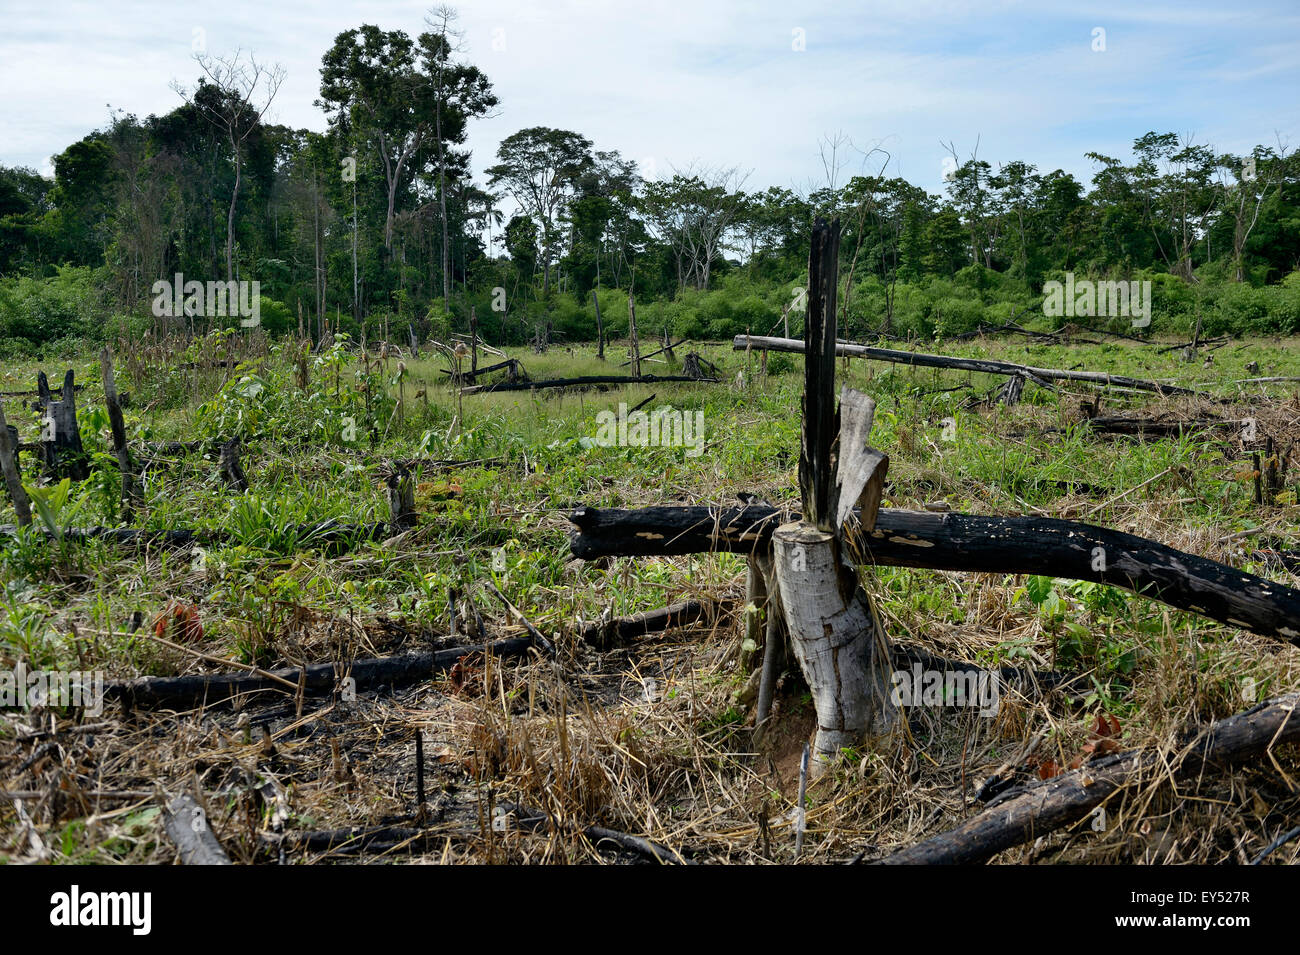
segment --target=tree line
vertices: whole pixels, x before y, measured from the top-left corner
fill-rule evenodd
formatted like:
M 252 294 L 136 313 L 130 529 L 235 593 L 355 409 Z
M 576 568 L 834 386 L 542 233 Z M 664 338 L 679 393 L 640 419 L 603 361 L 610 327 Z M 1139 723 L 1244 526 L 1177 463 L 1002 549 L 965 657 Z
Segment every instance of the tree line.
M 817 216 L 838 216 L 843 224 L 841 273 L 870 303 L 870 314 L 856 317 L 863 330 L 895 330 L 921 288 L 1030 303 L 1045 281 L 1066 271 L 1117 278 L 1157 272 L 1188 286 L 1274 286 L 1300 268 L 1300 162 L 1280 144 L 1235 156 L 1169 133 L 1150 132 L 1137 139 L 1127 160 L 1088 152 L 1095 171 L 1089 187 L 1061 169 L 1044 172 L 1024 160 L 997 164 L 953 152 L 941 196 L 886 174 L 889 158 L 876 150 L 860 154 L 861 173 L 836 182 L 847 163 L 834 140 L 822 188 L 746 190 L 743 169 L 691 165 L 663 178 L 643 178 L 636 163 L 574 131 L 532 126 L 505 138 L 479 182 L 470 173 L 469 135 L 474 121 L 502 108 L 488 76 L 465 57 L 452 10 L 437 9 L 417 36 L 368 24 L 342 32 L 322 57 L 318 104 L 328 119 L 323 133 L 265 122 L 284 72 L 243 54 L 199 57 L 196 85 L 176 87 L 178 107 L 162 116 L 119 114 L 53 158 L 52 180 L 24 167 L 0 167 L 0 332 L 37 342 L 92 328 L 59 325 L 59 304 L 40 303 L 42 283 L 76 292 L 103 312 L 146 317 L 152 284 L 173 277 L 260 281 L 269 329 L 358 330 L 382 319 L 429 336 L 465 327 L 472 307 L 500 323 L 484 327 L 503 341 L 522 341 L 547 321 L 573 337 L 585 335 L 593 290 L 660 306 L 663 319 L 712 308 L 702 297 L 726 289 L 733 302 L 722 319 L 695 322 L 701 332 L 766 331 L 805 272 L 809 229 Z M 926 320 L 943 320 L 933 294 Z

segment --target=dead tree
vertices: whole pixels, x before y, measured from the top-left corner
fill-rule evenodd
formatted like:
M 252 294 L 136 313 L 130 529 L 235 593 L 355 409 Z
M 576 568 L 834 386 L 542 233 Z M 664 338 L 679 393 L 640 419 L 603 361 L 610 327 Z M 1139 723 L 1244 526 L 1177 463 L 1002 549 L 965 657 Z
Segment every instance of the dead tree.
M 717 366 L 693 351 L 684 356 L 682 371 L 685 377 L 696 380 L 715 379 L 719 377 Z
M 101 367 L 105 399 L 113 437 L 114 451 L 119 467 L 122 483 L 121 494 L 123 523 L 132 524 L 135 510 L 143 503 L 127 442 L 124 419 L 116 387 L 110 350 L 106 346 L 101 353 Z
M 842 530 L 856 503 L 862 502 L 861 522 L 869 531 L 874 525 L 888 462 L 887 457 L 865 445 L 874 417 L 875 401 L 846 387 L 837 413 L 835 403 L 836 312 L 839 219 L 829 224 L 819 219 L 813 231 L 809 265 L 809 289 L 805 333 L 805 397 L 799 475 L 803 519 L 783 524 L 773 532 L 773 570 L 793 648 L 811 692 L 819 723 L 813 743 L 819 772 L 842 751 L 888 733 L 898 718 L 889 693 L 890 646 L 845 548 Z
M 53 400 L 47 377 L 43 371 L 38 374 L 39 405 L 42 418 L 42 429 L 40 439 L 44 472 L 47 479 L 56 481 L 66 477 L 78 481 L 86 480 L 90 474 L 80 435 L 76 412 L 74 373 L 70 368 L 66 373 L 60 401 Z

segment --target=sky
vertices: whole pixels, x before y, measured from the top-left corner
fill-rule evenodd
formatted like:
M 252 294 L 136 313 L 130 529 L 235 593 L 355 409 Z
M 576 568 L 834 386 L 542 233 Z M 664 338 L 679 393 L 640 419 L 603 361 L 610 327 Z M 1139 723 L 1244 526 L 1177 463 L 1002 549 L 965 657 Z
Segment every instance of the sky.
M 803 192 L 828 184 L 827 143 L 837 140 L 835 181 L 860 173 L 897 175 L 939 195 L 950 145 L 961 162 L 974 155 L 995 165 L 1019 158 L 1047 172 L 1060 167 L 1088 185 L 1097 166 L 1084 155 L 1090 151 L 1129 160 L 1133 140 L 1152 129 L 1239 155 L 1257 144 L 1300 145 L 1300 0 L 1148 3 L 891 0 L 806 3 L 728 0 L 468 0 L 456 4 L 465 57 L 489 75 L 501 102 L 495 116 L 473 123 L 469 141 L 476 175 L 492 163 L 499 141 L 523 127 L 548 126 L 572 130 L 637 162 L 646 178 L 665 178 L 692 165 L 738 168 L 747 190 L 781 186 Z M 320 58 L 338 33 L 368 22 L 417 35 L 433 3 L 392 0 L 353 3 L 232 0 L 204 4 L 142 0 L 0 0 L 0 165 L 26 165 L 52 176 L 50 158 L 121 110 L 141 117 L 168 112 L 181 102 L 172 85 L 195 83 L 194 50 L 225 56 L 237 49 L 288 71 L 267 120 L 322 131 L 326 119 L 317 106 Z

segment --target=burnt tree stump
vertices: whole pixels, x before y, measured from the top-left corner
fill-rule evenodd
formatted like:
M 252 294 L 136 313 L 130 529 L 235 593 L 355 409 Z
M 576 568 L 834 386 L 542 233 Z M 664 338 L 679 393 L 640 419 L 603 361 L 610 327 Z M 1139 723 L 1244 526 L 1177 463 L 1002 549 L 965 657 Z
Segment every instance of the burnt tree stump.
M 52 397 L 47 376 L 43 371 L 38 374 L 38 403 L 42 421 L 40 441 L 44 475 L 48 480 L 57 481 L 66 477 L 76 481 L 86 480 L 89 476 L 88 462 L 82 444 L 76 413 L 74 373 L 70 368 L 66 373 L 60 400 L 56 401 Z

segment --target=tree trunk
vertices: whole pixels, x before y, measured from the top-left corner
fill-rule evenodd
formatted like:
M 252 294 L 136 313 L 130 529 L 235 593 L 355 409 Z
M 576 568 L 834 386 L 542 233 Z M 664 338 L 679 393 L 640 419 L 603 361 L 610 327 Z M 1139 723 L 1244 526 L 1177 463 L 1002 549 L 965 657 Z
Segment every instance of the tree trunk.
M 233 259 L 234 223 L 237 199 L 240 191 L 242 176 L 242 159 L 239 146 L 235 139 L 232 131 L 231 139 L 232 149 L 234 153 L 236 170 L 236 178 L 228 211 L 227 232 L 227 249 L 226 253 L 227 265 L 227 281 L 233 281 Z
M 80 436 L 76 414 L 74 372 L 67 370 L 60 401 L 53 401 L 45 372 L 38 373 L 38 387 L 42 412 L 42 429 L 41 442 L 46 476 L 55 481 L 67 476 L 76 481 L 86 480 L 90 475 Z

